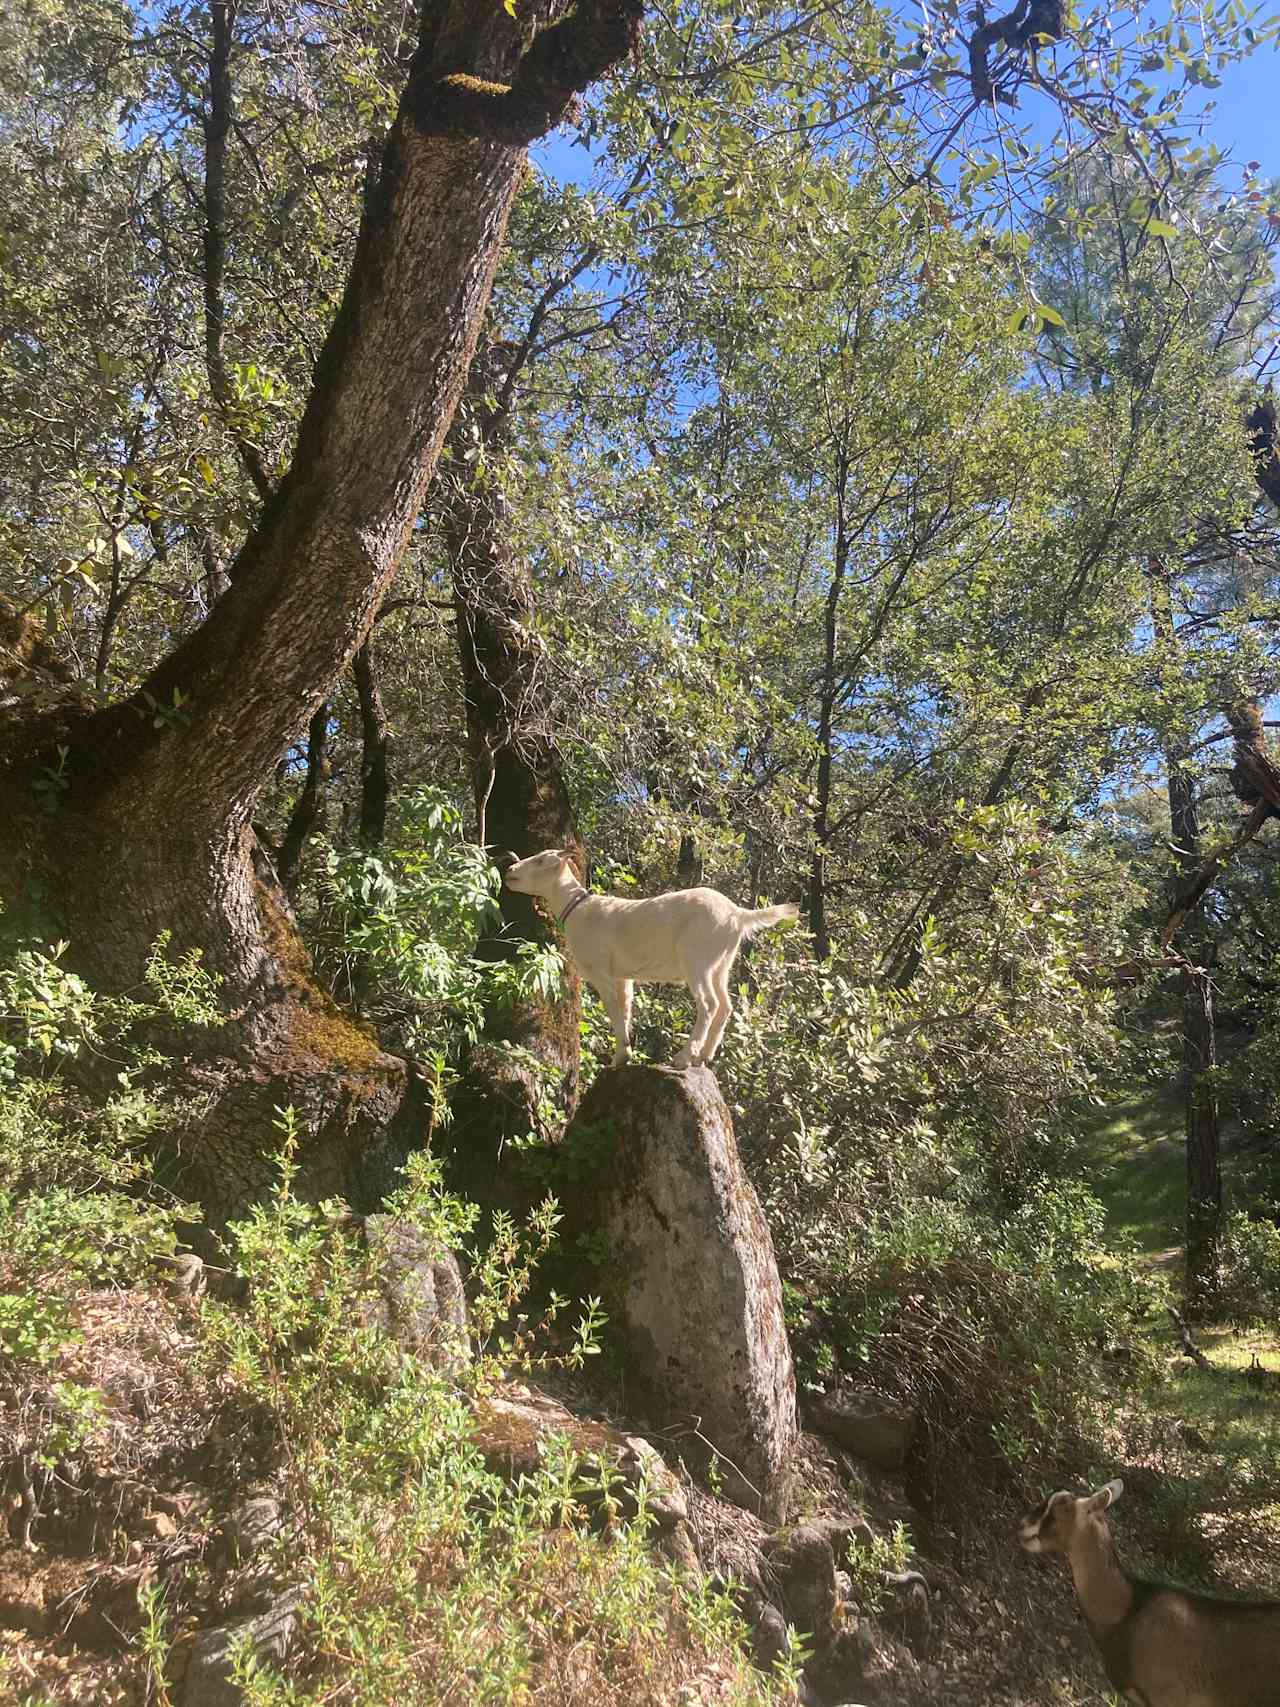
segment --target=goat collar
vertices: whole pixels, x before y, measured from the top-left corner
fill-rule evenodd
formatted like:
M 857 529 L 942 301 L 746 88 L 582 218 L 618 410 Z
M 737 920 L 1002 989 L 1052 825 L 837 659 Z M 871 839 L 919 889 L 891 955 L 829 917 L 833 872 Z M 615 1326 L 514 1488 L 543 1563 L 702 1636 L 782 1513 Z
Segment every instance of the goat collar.
M 579 887 L 578 891 L 570 900 L 558 917 L 558 924 L 563 927 L 569 916 L 580 903 L 589 898 L 589 892 L 585 888 Z

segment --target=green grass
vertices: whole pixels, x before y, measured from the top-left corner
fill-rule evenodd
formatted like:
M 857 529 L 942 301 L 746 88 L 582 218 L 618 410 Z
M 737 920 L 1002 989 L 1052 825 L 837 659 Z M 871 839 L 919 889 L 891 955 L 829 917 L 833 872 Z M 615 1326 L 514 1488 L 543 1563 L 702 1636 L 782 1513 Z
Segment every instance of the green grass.
M 1280 1597 L 1280 1413 L 1277 1409 L 1280 1342 L 1272 1332 L 1196 1327 L 1194 1338 L 1213 1366 L 1206 1370 L 1182 1362 L 1172 1335 L 1162 1326 L 1153 1331 L 1154 1342 L 1172 1359 L 1166 1379 L 1133 1391 L 1119 1421 L 1117 1451 L 1121 1466 L 1141 1466 L 1151 1474 L 1150 1489 L 1133 1541 L 1142 1545 L 1143 1563 L 1161 1573 L 1202 1587 Z M 1247 1370 L 1259 1367 L 1268 1373 L 1257 1379 L 1245 1378 Z
M 1108 1227 L 1119 1242 L 1131 1242 L 1151 1257 L 1176 1255 L 1182 1245 L 1185 1186 L 1185 1158 L 1181 1102 L 1173 1087 L 1144 1087 L 1116 1098 L 1078 1126 L 1077 1141 L 1087 1180 L 1106 1208 Z
M 1112 1442 L 1117 1470 L 1146 1471 L 1150 1491 L 1130 1508 L 1128 1541 L 1157 1572 L 1203 1586 L 1280 1595 L 1280 1332 L 1195 1324 L 1193 1338 L 1213 1366 L 1206 1371 L 1182 1360 L 1173 1325 L 1161 1312 L 1148 1329 L 1161 1372 L 1154 1381 L 1137 1380 L 1121 1398 Z M 1175 1297 L 1179 1289 L 1185 1191 L 1185 1147 L 1181 1100 L 1176 1085 L 1130 1087 L 1078 1124 L 1076 1142 L 1082 1173 L 1105 1207 L 1108 1228 L 1116 1243 L 1135 1246 L 1157 1266 L 1168 1269 Z M 1252 1365 L 1269 1373 L 1254 1381 L 1243 1378 Z

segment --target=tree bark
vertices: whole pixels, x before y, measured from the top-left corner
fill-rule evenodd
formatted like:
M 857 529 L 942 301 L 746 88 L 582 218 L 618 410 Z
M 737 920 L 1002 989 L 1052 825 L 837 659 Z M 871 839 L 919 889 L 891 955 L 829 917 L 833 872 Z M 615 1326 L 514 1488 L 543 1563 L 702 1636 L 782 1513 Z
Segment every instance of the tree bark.
M 807 921 L 813 938 L 815 958 L 822 962 L 830 958 L 830 939 L 826 913 L 826 864 L 830 833 L 830 810 L 833 769 L 834 714 L 838 687 L 839 610 L 850 550 L 846 521 L 846 497 L 849 475 L 849 421 L 842 423 L 842 435 L 838 451 L 835 487 L 836 512 L 833 568 L 824 608 L 824 648 L 820 681 L 817 736 L 818 754 L 815 781 L 813 829 L 814 843 L 808 887 Z
M 1271 391 L 1261 397 L 1247 419 L 1246 426 L 1254 459 L 1256 480 L 1261 490 L 1274 506 L 1280 509 L 1280 433 L 1275 396 Z
M 1217 1056 L 1212 974 L 1203 963 L 1214 958 L 1214 938 L 1202 910 L 1194 914 L 1193 964 L 1187 963 L 1181 975 L 1182 1045 L 1181 1085 L 1186 1143 L 1185 1247 L 1185 1292 L 1188 1315 L 1202 1317 L 1211 1312 L 1218 1262 L 1218 1244 L 1222 1209 L 1218 1105 L 1211 1075 Z M 1197 797 L 1185 744 L 1169 740 L 1165 749 L 1169 811 L 1175 866 L 1175 883 L 1182 892 L 1204 866 Z M 1170 571 L 1164 561 L 1154 560 L 1149 570 L 1153 632 L 1166 657 L 1166 667 L 1172 666 L 1179 649 L 1173 613 Z
M 1222 1206 L 1218 1103 L 1209 1074 L 1217 1063 L 1216 1033 L 1212 972 L 1202 964 L 1185 966 L 1181 976 L 1182 1035 L 1182 1087 L 1186 1138 L 1185 1287 L 1188 1313 L 1201 1318 L 1211 1311 L 1217 1268 L 1217 1252 Z M 1177 863 L 1182 874 L 1197 869 L 1201 859 L 1201 841 L 1194 785 L 1186 769 L 1185 756 L 1171 750 L 1167 757 L 1171 825 Z M 1212 960 L 1213 945 L 1207 927 L 1197 933 L 1200 939 L 1193 952 L 1198 960 Z
M 1208 1076 L 1217 1063 L 1212 971 L 1199 966 L 1183 973 L 1183 1047 L 1186 1138 L 1186 1298 L 1188 1314 L 1201 1319 L 1212 1315 L 1216 1295 L 1222 1206 L 1218 1104 Z
M 476 364 L 465 416 L 460 413 L 455 460 L 440 487 L 439 516 L 449 556 L 479 841 L 522 858 L 548 847 L 579 846 L 557 742 L 545 645 L 534 629 L 534 588 L 529 569 L 509 545 L 509 521 L 500 485 L 488 474 L 475 475 L 459 453 L 477 439 L 491 453 L 502 444 L 510 417 L 506 401 L 489 402 L 500 375 L 504 351 L 492 348 Z M 466 1066 L 460 1093 L 454 1098 L 456 1138 L 482 1167 L 511 1136 L 521 1136 L 536 1124 L 537 1076 L 504 1046 L 515 1045 L 561 1076 L 559 1101 L 566 1116 L 576 1107 L 579 1080 L 581 997 L 579 980 L 571 970 L 559 996 L 521 1000 L 487 1015 L 484 1038 Z M 559 944 L 558 930 L 529 896 L 503 889 L 500 931 L 477 946 L 481 955 L 494 959 L 512 959 L 522 943 Z M 502 384 L 499 397 L 509 402 L 510 387 Z
M 7 900 L 40 897 L 82 968 L 104 989 L 136 988 L 151 944 L 167 929 L 176 950 L 199 949 L 221 982 L 229 1020 L 191 1074 L 205 1100 L 174 1148 L 174 1180 L 218 1215 L 243 1206 L 272 1181 L 272 1107 L 292 1102 L 310 1135 L 299 1155 L 299 1188 L 367 1200 L 384 1187 L 392 1163 L 425 1129 L 406 1063 L 389 1056 L 316 986 L 284 892 L 258 849 L 249 821 L 259 792 L 295 731 L 308 720 L 365 636 L 405 547 L 465 380 L 530 141 L 560 122 L 576 95 L 633 47 L 643 0 L 530 0 L 513 20 L 495 0 L 450 0 L 423 8 L 419 46 L 361 229 L 344 298 L 320 357 L 292 462 L 230 570 L 230 584 L 203 624 L 165 659 L 130 700 L 101 711 L 72 696 L 0 695 L 0 885 Z M 19 623 L 0 669 L 33 665 L 36 647 Z
M 237 0 L 210 0 L 211 31 L 208 86 L 203 116 L 205 163 L 203 253 L 206 367 L 212 396 L 232 435 L 240 460 L 259 498 L 265 502 L 273 491 L 258 447 L 247 441 L 232 423 L 231 398 L 225 358 L 226 162 L 233 117 L 233 87 L 230 67 Z
M 376 657 L 369 636 L 353 657 L 352 669 L 360 711 L 362 739 L 360 804 L 358 833 L 361 844 L 371 853 L 380 849 L 385 838 L 387 814 L 390 796 L 389 758 L 391 741 L 390 728 L 381 696 Z

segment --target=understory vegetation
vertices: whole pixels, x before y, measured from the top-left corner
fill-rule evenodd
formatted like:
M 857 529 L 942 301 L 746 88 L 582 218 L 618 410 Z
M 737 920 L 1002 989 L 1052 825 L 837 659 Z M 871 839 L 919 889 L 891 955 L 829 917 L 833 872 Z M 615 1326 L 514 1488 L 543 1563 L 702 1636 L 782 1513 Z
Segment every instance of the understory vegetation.
M 911 1486 L 932 1517 L 967 1524 L 977 1476 L 998 1499 L 1117 1468 L 1150 1497 L 1131 1550 L 1144 1562 L 1213 1584 L 1225 1568 L 1274 1588 L 1270 1512 L 1280 1509 L 1269 1386 L 1280 1374 L 1270 1299 L 1277 1273 L 1265 1223 L 1235 1211 L 1223 1237 L 1222 1309 L 1244 1324 L 1202 1335 L 1212 1366 L 1169 1372 L 1171 1277 L 1142 1255 L 1159 1235 L 1160 1191 L 1133 1192 L 1151 1165 L 1134 1143 L 1071 1144 L 1111 1118 L 1093 1075 L 1052 1034 L 1002 1023 L 1014 993 L 975 989 L 937 942 L 926 946 L 931 1008 L 879 994 L 850 968 L 802 962 L 786 944 L 756 950 L 720 1078 L 773 1224 L 803 1390 L 852 1374 L 916 1408 L 922 1421 Z M 471 1251 L 471 1320 L 482 1336 L 475 1364 L 443 1373 L 396 1346 L 379 1315 L 377 1265 L 339 1202 L 302 1202 L 292 1189 L 299 1124 L 288 1109 L 277 1120 L 278 1189 L 224 1236 L 232 1293 L 185 1306 L 181 1398 L 166 1401 L 190 1433 L 166 1449 L 195 1465 L 219 1509 L 271 1479 L 290 1516 L 273 1543 L 282 1580 L 306 1582 L 305 1620 L 287 1684 L 245 1654 L 239 1674 L 256 1703 L 405 1700 L 632 1702 L 789 1700 L 805 1654 L 803 1631 L 771 1677 L 753 1665 L 732 1590 L 659 1562 L 652 1517 L 605 1462 L 564 1449 L 515 1482 L 487 1467 L 473 1440 L 473 1405 L 512 1371 L 580 1368 L 608 1330 L 596 1310 L 537 1292 L 537 1262 L 554 1241 L 554 1203 L 480 1238 L 476 1209 L 442 1189 L 439 1164 L 419 1155 L 387 1207 L 435 1249 Z M 154 953 L 145 989 L 127 1000 L 97 996 L 62 963 L 63 948 L 10 940 L 2 980 L 6 1087 L 0 1163 L 0 1394 L 14 1535 L 67 1533 L 98 1498 L 117 1427 L 102 1362 L 76 1355 L 106 1294 L 169 1310 L 155 1292 L 199 1213 L 155 1185 L 147 1137 L 167 1117 L 165 1060 L 141 1039 L 159 1018 L 184 1029 L 218 1024 L 216 985 L 194 960 Z M 445 815 L 435 863 L 414 855 L 404 881 L 389 855 L 377 884 L 348 889 L 352 942 L 393 944 L 367 952 L 393 1003 L 430 1006 L 444 1062 L 458 1060 L 475 1025 L 474 992 L 486 971 L 462 950 L 467 921 L 492 906 L 492 876 Z M 131 1663 L 162 1700 L 176 1644 L 212 1609 L 214 1549 L 167 1573 L 164 1591 L 136 1576 Z M 440 945 L 429 987 L 409 986 L 399 952 L 401 908 L 415 916 L 431 895 Z M 1006 1126 L 1020 1047 L 1062 1059 L 1060 1083 Z M 1105 1003 L 1085 995 L 1072 1027 L 1092 1024 L 1109 1063 L 1122 1059 Z M 964 1092 L 974 1055 L 994 1032 L 1004 1048 L 982 1073 L 993 1107 Z M 1146 1222 L 1117 1232 L 1106 1216 L 1127 1201 L 1145 1204 Z M 926 1021 L 941 1006 L 967 1042 Z
M 285 1579 L 306 1582 L 305 1667 L 291 1682 L 271 1678 L 247 1649 L 240 1669 L 259 1707 L 345 1697 L 369 1704 L 421 1699 L 498 1703 L 535 1699 L 626 1703 L 669 1702 L 686 1686 L 699 1698 L 764 1707 L 776 1690 L 745 1656 L 742 1620 L 727 1589 L 661 1566 L 644 1495 L 622 1487 L 608 1460 L 582 1459 L 567 1443 L 516 1483 L 487 1467 L 472 1438 L 473 1405 L 502 1375 L 548 1362 L 572 1369 L 599 1346 L 590 1308 L 562 1333 L 551 1318 L 514 1326 L 548 1229 L 550 1209 L 480 1253 L 474 1266 L 470 1321 L 483 1334 L 472 1366 L 446 1374 L 398 1348 L 378 1313 L 377 1266 L 338 1202 L 301 1203 L 291 1189 L 298 1129 L 290 1110 L 278 1121 L 279 1188 L 226 1236 L 233 1302 L 192 1299 L 183 1327 L 177 1391 L 158 1400 L 142 1380 L 161 1440 L 131 1439 L 109 1382 L 137 1374 L 94 1313 L 105 1294 L 133 1300 L 146 1317 L 169 1312 L 158 1286 L 198 1212 L 155 1187 L 145 1139 L 166 1114 L 161 1060 L 134 1035 L 158 1014 L 187 1025 L 216 1023 L 215 991 L 197 964 L 154 957 L 148 990 L 127 1001 L 100 998 L 39 947 L 12 945 L 0 982 L 7 1082 L 0 1139 L 0 1476 L 11 1499 L 14 1540 L 54 1539 L 90 1522 L 107 1569 L 127 1563 L 98 1508 L 111 1479 L 194 1472 L 216 1524 L 244 1491 L 273 1478 L 289 1516 L 272 1546 Z M 212 1531 L 162 1584 L 135 1570 L 120 1620 L 154 1699 L 165 1701 L 173 1644 L 214 1607 Z M 384 1208 L 435 1250 L 467 1249 L 476 1212 L 441 1189 L 438 1166 L 422 1155 Z M 0 1681 L 29 1707 L 59 1697 L 21 1688 L 22 1667 L 0 1652 Z M 791 1699 L 786 1658 L 775 1671 L 777 1699 Z M 102 1098 L 103 1074 L 119 1092 Z

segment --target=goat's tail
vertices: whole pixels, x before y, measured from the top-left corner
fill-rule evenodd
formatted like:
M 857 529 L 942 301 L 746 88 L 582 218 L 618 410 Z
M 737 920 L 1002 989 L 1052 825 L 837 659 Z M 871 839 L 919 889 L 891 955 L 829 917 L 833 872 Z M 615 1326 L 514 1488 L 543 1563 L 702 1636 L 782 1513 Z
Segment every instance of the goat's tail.
M 739 924 L 745 935 L 752 935 L 759 931 L 799 917 L 800 907 L 795 903 L 786 903 L 758 910 L 741 909 Z

